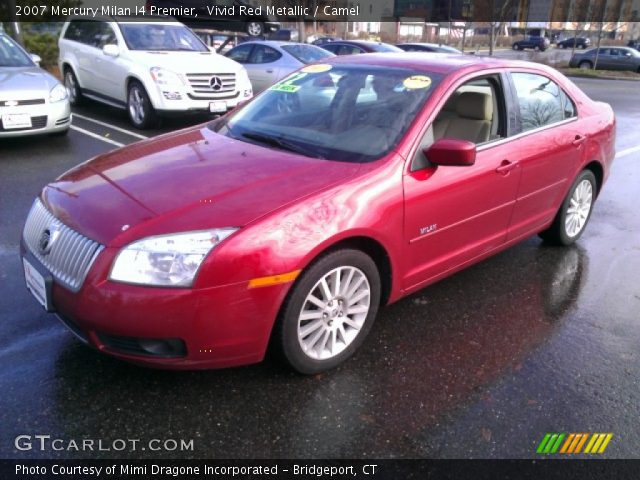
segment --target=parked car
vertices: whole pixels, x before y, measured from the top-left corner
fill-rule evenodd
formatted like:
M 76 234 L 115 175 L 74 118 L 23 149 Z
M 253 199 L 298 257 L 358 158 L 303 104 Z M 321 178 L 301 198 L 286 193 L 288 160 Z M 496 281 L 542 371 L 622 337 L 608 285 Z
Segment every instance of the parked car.
M 200 111 L 218 114 L 225 113 L 253 95 L 250 81 L 245 69 L 241 65 L 213 52 L 189 29 L 180 22 L 155 20 L 128 22 L 117 17 L 87 19 L 77 18 L 65 23 L 59 41 L 59 67 L 70 96 L 71 105 L 75 105 L 87 98 L 125 109 L 132 124 L 138 128 L 147 128 L 154 125 L 159 114 Z
M 334 367 L 352 355 L 368 335 L 379 308 L 536 234 L 557 245 L 572 245 L 583 233 L 615 156 L 615 117 L 610 105 L 593 101 L 561 73 L 545 65 L 480 57 L 371 54 L 327 59 L 305 67 L 223 118 L 103 154 L 70 170 L 45 187 L 32 206 L 23 231 L 21 250 L 27 287 L 48 311 L 54 311 L 79 338 L 102 352 L 139 364 L 179 369 L 210 368 L 253 363 L 262 360 L 269 344 L 295 369 L 308 375 Z M 318 108 L 278 111 L 279 96 L 325 88 L 327 75 L 336 82 L 332 101 Z M 359 95 L 371 85 L 376 95 Z
M 256 94 L 261 92 L 283 78 L 307 64 L 323 60 L 334 55 L 326 50 L 316 46 L 302 43 L 297 43 L 270 41 L 252 41 L 243 43 L 235 47 L 225 54 L 229 58 L 243 65 L 246 69 L 252 84 L 253 90 Z
M 348 55 L 366 53 L 372 53 L 376 52 L 380 53 L 385 52 L 402 52 L 403 50 L 393 45 L 380 42 L 364 41 L 353 41 L 342 40 L 325 43 L 320 45 L 323 48 L 337 55 Z
M 640 52 L 634 49 L 627 47 L 601 47 L 592 49 L 583 53 L 575 53 L 570 60 L 569 65 L 571 68 L 592 69 L 596 66 L 596 69 L 609 70 L 623 70 L 640 72 Z M 596 64 L 596 52 L 599 51 Z
M 280 24 L 275 17 L 268 15 L 264 12 L 259 15 L 255 14 L 249 15 L 241 14 L 240 9 L 256 8 L 248 2 L 243 0 L 226 0 L 214 2 L 203 0 L 190 0 L 186 2 L 178 0 L 146 0 L 147 13 L 158 14 L 168 10 L 162 9 L 174 9 L 179 15 L 171 15 L 184 24 L 195 29 L 215 29 L 223 31 L 243 32 L 253 37 L 261 37 L 272 32 L 276 32 L 280 28 Z M 185 11 L 185 7 L 194 9 Z M 151 10 L 153 8 L 158 10 Z
M 341 41 L 342 39 L 341 37 L 329 36 L 324 36 L 317 38 L 312 41 L 311 44 L 318 46 L 322 46 L 324 44 L 336 41 Z
M 526 39 L 514 42 L 512 45 L 513 50 L 517 50 L 532 49 L 539 51 L 545 51 L 550 46 L 550 42 L 548 38 L 544 37 L 536 36 L 531 36 Z
M 459 54 L 463 52 L 451 46 L 429 43 L 404 43 L 402 44 L 397 44 L 396 46 L 401 49 L 405 51 L 421 52 L 433 52 L 446 53 Z
M 573 48 L 575 43 L 575 48 L 585 49 L 591 46 L 591 39 L 584 37 L 570 37 L 563 40 L 557 42 L 557 47 L 563 49 L 569 48 Z
M 40 59 L 37 55 L 30 55 L 6 34 L 0 32 L 0 138 L 23 136 L 46 133 L 60 135 L 66 134 L 70 126 L 70 107 L 66 89 L 56 78 L 38 66 Z

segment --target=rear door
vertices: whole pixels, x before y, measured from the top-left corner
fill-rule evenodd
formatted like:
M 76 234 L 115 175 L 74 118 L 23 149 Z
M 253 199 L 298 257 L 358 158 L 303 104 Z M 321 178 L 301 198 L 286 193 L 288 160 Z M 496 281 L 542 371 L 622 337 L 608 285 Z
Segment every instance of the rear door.
M 553 219 L 574 176 L 584 150 L 583 142 L 586 138 L 580 128 L 575 103 L 557 83 L 542 74 L 522 71 L 511 73 L 513 95 L 511 101 L 517 116 L 517 128 L 511 143 L 521 171 L 521 178 L 508 236 L 509 240 L 530 234 L 536 230 L 541 229 Z
M 254 93 L 258 93 L 266 89 L 275 83 L 279 78 L 280 71 L 279 62 L 283 55 L 278 51 L 270 46 L 259 44 L 255 44 L 248 61 L 244 66 L 249 73 L 254 91 Z

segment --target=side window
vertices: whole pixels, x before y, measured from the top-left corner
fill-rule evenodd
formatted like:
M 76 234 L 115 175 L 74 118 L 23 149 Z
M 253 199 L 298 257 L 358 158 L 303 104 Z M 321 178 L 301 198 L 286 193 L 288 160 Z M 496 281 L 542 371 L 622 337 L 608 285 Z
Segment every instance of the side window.
M 330 44 L 328 45 L 323 45 L 322 48 L 335 54 L 336 54 L 339 46 L 338 46 Z
M 105 45 L 112 44 L 117 44 L 117 39 L 113 30 L 111 26 L 105 22 L 98 22 L 97 27 L 95 31 L 93 41 L 91 42 L 92 46 L 102 49 Z
M 577 111 L 575 105 L 569 96 L 562 90 L 560 90 L 561 99 L 563 107 L 564 117 L 566 119 L 572 118 L 577 116 Z
M 479 144 L 483 144 L 506 137 L 506 121 L 504 95 L 499 76 L 489 76 L 475 79 L 465 83 L 454 90 L 449 96 L 433 122 L 426 132 L 412 161 L 412 170 L 418 170 L 429 164 L 422 150 L 438 140 L 446 138 L 464 140 Z
M 282 54 L 276 50 L 267 46 L 263 45 L 256 45 L 253 51 L 251 56 L 250 63 L 255 64 L 259 64 L 270 63 L 275 61 L 281 58 Z
M 535 129 L 561 121 L 565 118 L 562 101 L 560 87 L 545 76 L 528 73 L 511 73 L 516 92 L 520 111 L 521 125 L 521 131 L 526 131 Z
M 241 45 L 234 48 L 228 52 L 227 56 L 238 63 L 245 64 L 249 62 L 249 58 L 253 45 L 249 44 Z
M 79 42 L 83 42 L 84 26 L 87 23 L 79 20 L 74 20 L 70 22 L 70 23 L 65 33 L 64 37 L 65 39 Z

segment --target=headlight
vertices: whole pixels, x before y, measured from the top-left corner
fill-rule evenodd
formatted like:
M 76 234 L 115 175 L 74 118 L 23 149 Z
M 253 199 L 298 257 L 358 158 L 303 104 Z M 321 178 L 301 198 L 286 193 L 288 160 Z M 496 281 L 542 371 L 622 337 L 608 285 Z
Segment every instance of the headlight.
M 159 67 L 153 67 L 149 70 L 151 75 L 156 84 L 160 86 L 169 87 L 175 87 L 184 86 L 184 83 L 181 77 L 177 74 L 173 72 L 163 68 Z
M 223 228 L 213 230 L 192 232 L 150 237 L 135 242 L 123 248 L 116 258 L 109 277 L 112 280 L 135 284 L 161 286 L 182 287 L 188 287 L 192 285 L 196 274 L 202 262 L 208 253 L 219 243 L 238 229 L 234 228 Z
M 49 95 L 49 102 L 52 103 L 57 102 L 63 100 L 67 98 L 67 90 L 62 84 L 58 84 L 52 88 Z

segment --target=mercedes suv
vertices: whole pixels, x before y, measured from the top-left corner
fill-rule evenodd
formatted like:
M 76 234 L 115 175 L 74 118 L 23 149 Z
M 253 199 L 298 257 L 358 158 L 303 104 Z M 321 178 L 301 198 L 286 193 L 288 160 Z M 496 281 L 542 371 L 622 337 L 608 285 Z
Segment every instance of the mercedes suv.
M 125 109 L 132 124 L 138 128 L 147 128 L 154 125 L 159 114 L 171 112 L 204 111 L 222 115 L 253 95 L 252 88 L 245 68 L 236 62 L 213 52 L 188 28 L 179 22 L 154 19 L 143 21 L 118 17 L 92 18 L 75 18 L 64 24 L 59 41 L 59 66 L 73 106 L 88 98 Z

